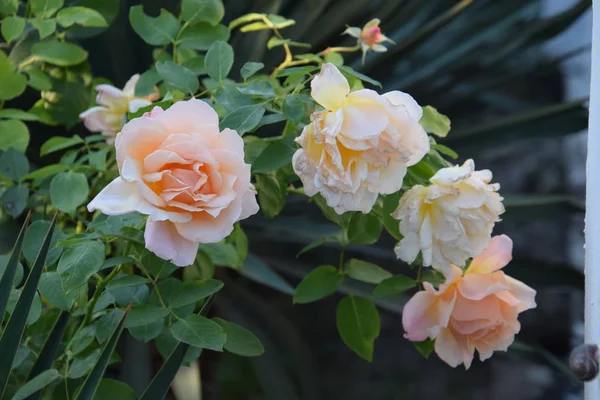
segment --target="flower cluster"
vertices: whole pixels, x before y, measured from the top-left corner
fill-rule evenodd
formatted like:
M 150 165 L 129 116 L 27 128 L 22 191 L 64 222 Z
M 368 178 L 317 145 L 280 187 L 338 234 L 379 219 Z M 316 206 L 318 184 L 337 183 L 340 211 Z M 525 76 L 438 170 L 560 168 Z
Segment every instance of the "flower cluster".
M 108 215 L 119 215 L 136 211 L 148 216 L 145 229 L 146 247 L 160 257 L 182 267 L 193 263 L 200 243 L 216 243 L 231 235 L 235 223 L 259 212 L 255 189 L 251 181 L 251 166 L 244 161 L 244 142 L 235 130 L 219 130 L 219 117 L 211 106 L 200 100 L 179 101 L 166 110 L 159 107 L 121 126 L 127 112 L 149 104 L 156 96 L 140 99 L 133 96 L 134 76 L 122 91 L 107 85 L 99 85 L 97 102 L 106 107 L 94 107 L 81 115 L 89 129 L 109 133 L 116 132 L 116 159 L 120 176 L 106 186 L 88 206 L 89 211 L 99 210 Z M 491 183 L 492 175 L 489 170 L 476 171 L 473 160 L 468 159 L 463 165 L 441 168 L 423 185 L 415 185 L 404 192 L 392 217 L 398 220 L 402 238 L 395 248 L 396 257 L 411 264 L 419 257 L 422 264 L 441 271 L 446 281 L 437 288 L 428 282 L 422 282 L 423 288 L 404 306 L 403 325 L 408 339 L 414 341 L 435 340 L 435 351 L 448 365 L 470 367 L 476 349 L 482 361 L 495 351 L 508 349 L 519 329 L 518 314 L 535 306 L 535 291 L 500 271 L 511 260 L 512 242 L 507 236 L 492 237 L 493 228 L 504 210 L 498 184 Z M 300 146 L 293 155 L 292 166 L 302 182 L 306 196 L 321 195 L 336 213 L 356 212 L 369 213 L 380 196 L 401 192 L 408 169 L 422 160 L 431 151 L 429 138 L 420 121 L 423 116 L 422 107 L 409 95 L 398 90 L 382 94 L 366 89 L 351 91 L 347 78 L 332 64 L 325 63 L 311 83 L 311 96 L 318 105 L 296 141 Z M 360 35 L 361 43 L 373 47 L 383 40 L 376 21 L 367 25 Z

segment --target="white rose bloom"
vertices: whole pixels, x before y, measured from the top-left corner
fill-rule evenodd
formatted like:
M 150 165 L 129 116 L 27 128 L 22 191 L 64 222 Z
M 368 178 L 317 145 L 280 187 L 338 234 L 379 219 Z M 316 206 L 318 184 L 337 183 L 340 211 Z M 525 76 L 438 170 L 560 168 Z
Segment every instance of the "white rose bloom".
M 500 220 L 499 215 L 505 211 L 502 202 L 503 198 L 498 194 L 499 184 L 490 184 L 493 175 L 489 170 L 475 171 L 474 161 L 469 159 L 463 165 L 441 169 L 430 179 L 431 185 L 427 187 L 416 185 L 405 193 L 400 200 L 398 208 L 391 216 L 400 220 L 400 232 L 404 237 L 394 249 L 397 257 L 407 262 L 413 262 L 421 251 L 424 266 L 430 266 L 443 272 L 450 272 L 451 265 L 464 266 L 468 259 L 480 255 L 489 245 L 494 224 Z
M 391 194 L 400 190 L 408 167 L 420 161 L 430 148 L 427 134 L 418 122 L 422 115 L 422 109 L 410 95 L 397 91 L 390 92 L 380 95 L 372 90 L 366 89 L 350 92 L 349 83 L 334 65 L 325 63 L 319 75 L 311 82 L 311 95 L 325 110 L 313 113 L 311 121 L 296 140 L 303 147 L 294 154 L 293 161 L 294 170 L 303 182 L 305 192 L 309 197 L 321 192 L 329 205 L 339 214 L 349 211 L 361 211 L 366 213 L 370 211 L 379 194 Z

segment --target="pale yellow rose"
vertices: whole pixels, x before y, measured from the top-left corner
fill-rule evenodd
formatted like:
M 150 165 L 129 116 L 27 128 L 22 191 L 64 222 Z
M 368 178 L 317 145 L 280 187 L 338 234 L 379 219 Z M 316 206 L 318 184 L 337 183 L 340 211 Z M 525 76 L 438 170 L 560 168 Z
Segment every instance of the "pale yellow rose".
M 122 90 L 111 85 L 105 84 L 97 85 L 96 88 L 97 93 L 96 102 L 99 106 L 92 107 L 79 115 L 87 129 L 93 132 L 100 132 L 107 137 L 107 141 L 112 143 L 116 135 L 121 129 L 127 120 L 127 112 L 135 112 L 141 108 L 150 105 L 159 98 L 158 90 L 148 96 L 138 97 L 135 96 L 135 87 L 140 77 L 139 73 L 131 77 Z
M 499 215 L 504 212 L 503 199 L 497 192 L 500 184 L 489 184 L 493 176 L 489 170 L 475 171 L 474 160 L 467 160 L 463 165 L 440 169 L 430 180 L 431 186 L 416 185 L 401 196 L 397 210 L 391 215 L 400 221 L 400 233 L 404 236 L 395 249 L 397 257 L 407 262 L 413 262 L 421 251 L 424 266 L 431 266 L 446 273 L 450 272 L 450 265 L 464 265 L 467 259 L 481 254 L 489 244 L 493 228 L 496 222 L 500 221 Z
M 99 193 L 88 205 L 89 212 L 97 209 L 108 215 L 120 215 L 135 211 L 148 215 L 145 231 L 145 246 L 158 256 L 179 266 L 186 266 L 192 264 L 196 256 L 199 243 L 213 243 L 221 241 L 231 233 L 236 222 L 256 213 L 259 209 L 256 200 L 256 191 L 250 181 L 250 165 L 244 162 L 244 142 L 236 132 L 230 129 L 219 130 L 219 121 L 216 112 L 205 102 L 194 99 L 177 102 L 165 111 L 156 106 L 152 112 L 128 122 L 117 136 L 115 141 L 117 163 L 120 175 Z
M 468 370 L 477 349 L 481 361 L 490 358 L 494 351 L 506 351 L 521 328 L 517 316 L 522 312 L 536 307 L 535 298 L 536 292 L 525 284 L 504 274 L 501 269 L 509 263 L 512 257 L 512 240 L 504 235 L 493 237 L 488 248 L 479 256 L 474 258 L 465 272 L 453 265 L 446 274 L 446 282 L 436 290 L 428 281 L 424 283 L 425 290 L 416 293 L 404 307 L 402 320 L 406 338 L 412 341 L 422 341 L 428 338 L 435 340 L 435 351 L 441 359 L 454 368 L 462 363 Z
M 369 212 L 380 194 L 391 194 L 400 190 L 408 166 L 418 163 L 429 150 L 429 141 L 426 133 L 418 122 L 422 115 L 422 109 L 410 95 L 397 91 L 390 92 L 380 95 L 374 91 L 366 89 L 350 92 L 348 81 L 333 64 L 323 64 L 321 72 L 311 83 L 311 95 L 325 110 L 313 113 L 310 123 L 296 140 L 302 147 L 293 155 L 293 166 L 296 173 L 302 180 L 306 194 L 310 196 L 321 193 L 330 207 L 340 214 L 347 211 Z

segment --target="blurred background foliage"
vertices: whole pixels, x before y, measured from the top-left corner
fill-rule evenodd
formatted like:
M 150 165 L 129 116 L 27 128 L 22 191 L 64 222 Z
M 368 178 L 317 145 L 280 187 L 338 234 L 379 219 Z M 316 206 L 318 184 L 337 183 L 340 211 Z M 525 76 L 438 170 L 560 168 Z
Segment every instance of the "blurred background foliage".
M 205 399 L 361 399 L 466 398 L 561 399 L 582 389 L 561 366 L 571 346 L 573 313 L 571 299 L 583 290 L 583 274 L 566 262 L 565 221 L 584 210 L 578 201 L 568 195 L 561 161 L 535 158 L 533 169 L 525 160 L 540 149 L 560 144 L 561 138 L 587 128 L 587 99 L 564 102 L 562 66 L 570 58 L 590 50 L 586 46 L 556 57 L 546 56 L 544 45 L 570 27 L 591 5 L 591 0 L 581 0 L 560 14 L 545 19 L 539 16 L 540 0 L 226 0 L 225 23 L 247 12 L 277 13 L 296 20 L 296 24 L 284 30 L 286 37 L 311 44 L 316 52 L 329 46 L 354 45 L 353 38 L 340 35 L 347 25 L 361 26 L 372 18 L 381 18 L 382 31 L 397 43 L 385 53 L 369 54 L 363 66 L 358 55 L 343 54 L 345 63 L 383 83 L 385 91 L 397 89 L 411 93 L 420 104 L 432 104 L 452 119 L 452 131 L 442 143 L 475 159 L 479 169 L 491 167 L 502 185 L 508 211 L 495 233 L 509 233 L 516 242 L 515 256 L 508 273 L 539 290 L 539 309 L 525 314 L 517 348 L 484 364 L 476 363 L 468 373 L 451 369 L 435 360 L 425 361 L 402 336 L 400 313 L 406 297 L 374 299 L 382 309 L 382 333 L 377 342 L 373 365 L 358 358 L 339 340 L 335 326 L 335 296 L 309 305 L 293 305 L 289 294 L 307 272 L 319 265 L 338 262 L 339 249 L 326 241 L 337 229 L 325 220 L 314 204 L 299 196 L 289 195 L 284 213 L 271 220 L 258 215 L 244 224 L 255 257 L 250 257 L 240 274 L 222 268 L 218 270 L 227 287 L 214 304 L 216 312 L 253 330 L 267 348 L 264 356 L 246 360 L 229 354 L 206 354 L 201 360 L 202 386 Z M 82 34 L 77 39 L 90 53 L 91 72 L 122 86 L 130 76 L 146 70 L 152 63 L 151 51 L 131 29 L 127 18 L 129 7 L 142 3 L 147 14 L 157 15 L 162 7 L 175 12 L 176 2 L 168 0 L 80 0 L 72 3 L 103 5 L 107 21 L 114 20 L 108 30 L 98 30 L 93 38 Z M 283 59 L 281 48 L 267 50 L 268 32 L 233 33 L 230 41 L 235 49 L 235 72 L 247 61 L 261 61 L 271 69 Z M 135 388 L 145 388 L 159 359 L 155 350 L 131 340 L 121 344 L 128 349 L 122 368 L 113 371 Z M 57 107 L 74 134 L 87 134 L 76 116 L 94 102 L 90 80 L 68 81 L 58 92 Z M 393 256 L 394 239 L 385 234 L 376 246 L 350 248 L 348 254 L 371 260 L 393 272 L 408 272 L 408 267 Z M 39 147 L 48 137 L 65 134 L 62 128 L 32 124 L 28 158 L 40 164 Z M 369 296 L 370 290 L 355 282 L 340 289 Z M 20 97 L 15 107 L 28 108 L 36 100 L 34 93 Z M 61 91 L 78 92 L 69 105 L 60 102 Z M 5 219 L 2 231 L 4 236 L 14 236 L 10 219 Z M 297 255 L 306 245 L 320 239 L 323 245 Z M 267 136 L 279 134 L 270 127 L 258 133 Z M 0 242 L 5 251 L 13 239 Z M 552 175 L 552 183 L 545 185 L 547 175 Z

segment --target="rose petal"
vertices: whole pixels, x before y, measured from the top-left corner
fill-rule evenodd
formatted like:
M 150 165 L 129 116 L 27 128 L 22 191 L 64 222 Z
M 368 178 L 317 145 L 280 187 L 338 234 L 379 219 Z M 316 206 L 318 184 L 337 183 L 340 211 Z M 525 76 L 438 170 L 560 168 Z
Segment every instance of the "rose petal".
M 319 74 L 311 81 L 311 96 L 323 107 L 331 111 L 335 110 L 341 107 L 346 97 L 350 91 L 349 85 L 346 79 L 332 63 L 324 63 Z
M 511 261 L 513 244 L 512 240 L 507 235 L 500 235 L 492 238 L 488 247 L 482 254 L 473 259 L 466 273 L 469 274 L 488 274 L 501 269 Z
M 181 267 L 190 265 L 194 262 L 197 252 L 199 244 L 188 240 L 181 236 L 177 231 L 174 224 L 169 221 L 156 221 L 148 219 L 145 230 L 144 237 L 147 249 L 151 251 L 164 260 L 169 260 L 174 264 Z
M 153 118 L 163 123 L 171 134 L 180 134 L 178 133 L 192 134 L 211 135 L 216 137 L 219 133 L 219 122 L 218 115 L 211 106 L 201 100 L 191 99 L 192 100 L 176 102 L 168 109 Z
M 135 209 L 134 205 L 129 201 L 132 196 L 137 196 L 137 188 L 135 183 L 126 182 L 121 177 L 117 177 L 102 190 L 87 206 L 88 211 L 91 212 L 98 210 L 107 215 L 121 215 L 133 212 Z
M 452 333 L 450 329 L 444 328 L 440 330 L 435 341 L 434 349 L 439 358 L 452 367 L 456 367 L 466 361 L 465 360 L 464 353 L 465 353 Z M 467 365 L 465 362 L 465 368 L 468 369 L 470 365 L 470 360 Z M 472 355 L 470 359 L 472 361 Z
M 385 129 L 389 122 L 388 114 L 377 93 L 368 89 L 365 89 L 353 92 L 348 96 L 343 108 L 344 116 L 343 115 L 342 131 L 344 135 L 352 139 L 364 139 L 378 135 Z

